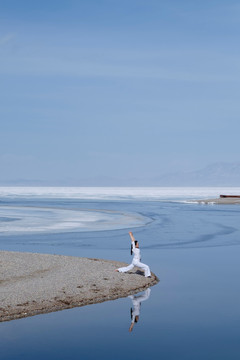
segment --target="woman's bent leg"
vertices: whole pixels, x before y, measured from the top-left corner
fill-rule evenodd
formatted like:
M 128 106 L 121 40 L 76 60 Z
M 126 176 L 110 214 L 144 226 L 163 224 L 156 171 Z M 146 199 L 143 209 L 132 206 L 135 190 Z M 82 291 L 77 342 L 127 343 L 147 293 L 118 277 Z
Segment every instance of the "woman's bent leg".
M 136 262 L 134 265 L 138 267 L 143 269 L 145 274 L 145 277 L 151 276 L 151 274 L 149 266 L 145 264 L 140 262 Z
M 131 270 L 134 266 L 135 265 L 131 264 L 126 267 L 123 267 L 116 269 L 120 272 L 126 272 Z

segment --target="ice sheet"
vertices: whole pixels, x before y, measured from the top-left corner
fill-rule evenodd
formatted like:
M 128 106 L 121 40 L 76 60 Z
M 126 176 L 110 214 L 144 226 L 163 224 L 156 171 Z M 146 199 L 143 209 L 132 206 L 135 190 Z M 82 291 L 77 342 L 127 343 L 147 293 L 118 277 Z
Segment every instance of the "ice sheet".
M 65 198 L 89 200 L 147 200 L 156 201 L 169 199 L 170 200 L 177 200 L 198 199 L 208 197 L 219 197 L 220 194 L 240 194 L 240 187 L 0 187 L 0 202 L 2 198 L 33 197 L 60 198 Z
M 124 213 L 112 211 L 73 210 L 65 209 L 31 207 L 21 206 L 17 207 L 11 206 L 0 206 L 0 234 L 8 235 L 28 233 L 56 232 L 79 231 L 77 232 L 123 229 L 131 227 L 139 227 L 151 221 L 148 217 L 135 213 Z

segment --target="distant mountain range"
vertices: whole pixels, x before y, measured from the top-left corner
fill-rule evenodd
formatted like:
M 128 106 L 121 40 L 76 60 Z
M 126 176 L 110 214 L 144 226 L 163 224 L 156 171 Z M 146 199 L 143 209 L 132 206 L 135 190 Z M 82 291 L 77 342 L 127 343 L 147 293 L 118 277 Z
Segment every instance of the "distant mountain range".
M 194 171 L 190 171 L 170 173 L 164 175 L 154 180 L 161 186 L 240 186 L 240 162 L 236 163 L 221 163 L 217 163 L 211 164 L 199 170 Z
M 174 172 L 161 175 L 157 177 L 151 178 L 137 177 L 139 178 L 122 178 L 122 179 L 110 177 L 89 178 L 73 179 L 62 179 L 57 181 L 25 179 L 5 180 L 0 180 L 0 186 L 240 186 L 240 162 L 234 163 L 217 163 L 211 164 L 201 169 L 194 171 Z

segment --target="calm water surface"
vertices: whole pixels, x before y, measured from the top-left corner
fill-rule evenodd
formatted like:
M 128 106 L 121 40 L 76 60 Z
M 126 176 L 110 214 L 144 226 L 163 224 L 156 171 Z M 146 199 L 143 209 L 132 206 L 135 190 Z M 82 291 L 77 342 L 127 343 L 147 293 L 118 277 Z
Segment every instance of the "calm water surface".
M 105 359 L 240 359 L 240 290 L 239 286 L 240 268 L 239 262 L 240 254 L 240 207 L 213 205 L 206 206 L 172 201 L 121 200 L 64 199 L 55 197 L 50 198 L 16 197 L 0 198 L 2 206 L 21 207 L 31 206 L 33 212 L 47 207 L 56 221 L 56 215 L 52 209 L 73 210 L 89 209 L 110 211 L 131 215 L 134 222 L 138 214 L 142 223 L 134 223 L 133 233 L 140 243 L 143 259 L 160 278 L 160 283 L 152 288 L 149 298 L 141 303 L 139 320 L 130 333 L 132 301 L 129 297 L 103 303 L 4 323 L 0 323 L 0 337 L 1 359 L 95 359 L 99 357 Z M 131 262 L 129 251 L 128 222 L 121 224 L 121 228 L 117 230 L 103 228 L 100 232 L 76 228 L 59 233 L 56 227 L 50 231 L 31 231 L 31 223 L 27 232 L 21 232 L 21 212 L 17 218 L 11 215 L 5 216 L 1 212 L 0 221 L 0 245 L 3 250 L 23 251 L 103 258 Z M 10 235 L 3 231 L 7 225 Z M 14 232 L 18 221 L 18 232 Z M 121 222 L 119 218 L 111 220 Z

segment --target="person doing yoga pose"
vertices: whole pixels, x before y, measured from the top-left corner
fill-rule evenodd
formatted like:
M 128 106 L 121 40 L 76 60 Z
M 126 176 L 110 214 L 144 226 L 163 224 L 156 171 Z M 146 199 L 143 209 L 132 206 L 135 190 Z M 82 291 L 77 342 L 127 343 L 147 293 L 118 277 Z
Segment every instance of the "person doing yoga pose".
M 129 232 L 129 233 L 131 240 L 131 255 L 134 254 L 133 259 L 131 264 L 125 267 L 123 267 L 116 269 L 116 271 L 121 272 L 125 272 L 129 271 L 135 267 L 133 266 L 136 266 L 144 270 L 145 277 L 151 277 L 151 274 L 149 266 L 143 263 L 141 263 L 141 257 L 140 253 L 139 244 L 137 240 L 136 241 L 132 233 L 133 232 Z
M 133 308 L 132 306 L 131 311 L 131 325 L 129 329 L 130 332 L 132 332 L 135 322 L 136 324 L 139 320 L 140 310 L 141 306 L 141 302 L 149 299 L 151 290 L 149 287 L 148 289 L 146 289 L 142 295 L 132 295 L 128 296 L 132 301 Z

